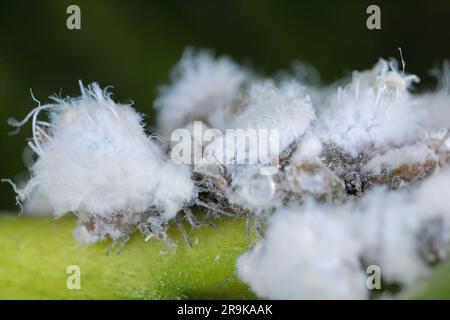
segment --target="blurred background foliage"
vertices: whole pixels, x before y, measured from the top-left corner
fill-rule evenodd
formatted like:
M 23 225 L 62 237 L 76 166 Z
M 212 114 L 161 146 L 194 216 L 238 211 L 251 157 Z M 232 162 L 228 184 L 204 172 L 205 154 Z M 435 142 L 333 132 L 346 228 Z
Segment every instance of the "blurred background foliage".
M 379 57 L 398 57 L 398 47 L 402 47 L 407 64 L 407 71 L 414 72 L 422 78 L 422 88 L 433 86 L 433 80 L 426 72 L 450 56 L 450 0 L 420 1 L 349 1 L 213 0 L 186 1 L 64 0 L 54 1 L 0 0 L 0 177 L 18 179 L 27 175 L 22 156 L 26 138 L 30 136 L 30 126 L 25 127 L 17 136 L 7 136 L 10 129 L 6 123 L 8 117 L 23 118 L 36 104 L 31 100 L 30 87 L 41 102 L 46 102 L 49 95 L 60 92 L 64 95 L 79 95 L 78 82 L 79 78 L 86 84 L 97 80 L 102 86 L 113 85 L 114 99 L 124 102 L 132 100 L 138 110 L 149 115 L 148 124 L 153 125 L 154 115 L 152 105 L 158 85 L 168 81 L 171 68 L 178 60 L 184 48 L 188 46 L 211 49 L 218 54 L 225 54 L 267 76 L 280 69 L 289 69 L 294 60 L 310 63 L 318 69 L 325 84 L 350 73 L 354 69 L 363 69 L 372 66 Z M 378 4 L 381 8 L 382 30 L 371 31 L 366 28 L 366 9 L 369 4 Z M 66 9 L 72 3 L 81 7 L 82 30 L 73 31 L 66 29 Z M 0 209 L 15 209 L 14 195 L 8 184 L 0 184 Z

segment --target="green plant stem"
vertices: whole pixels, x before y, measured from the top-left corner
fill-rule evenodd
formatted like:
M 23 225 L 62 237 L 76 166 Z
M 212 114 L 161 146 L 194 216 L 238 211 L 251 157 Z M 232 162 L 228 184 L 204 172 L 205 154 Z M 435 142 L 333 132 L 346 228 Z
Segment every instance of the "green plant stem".
M 79 246 L 71 234 L 76 222 L 72 217 L 55 220 L 49 217 L 31 217 L 2 214 L 0 218 L 0 299 L 238 299 L 255 298 L 252 292 L 236 278 L 226 281 L 235 274 L 235 262 L 237 257 L 247 250 L 247 242 L 244 219 L 224 219 L 217 221 L 216 228 L 204 227 L 193 229 L 189 234 L 193 247 L 187 247 L 175 226 L 170 227 L 170 235 L 178 244 L 176 252 L 172 254 L 165 244 L 156 240 L 145 242 L 143 236 L 136 234 L 130 240 L 119 255 L 104 255 L 111 242 L 87 246 Z M 67 278 L 71 275 L 66 272 L 68 265 L 78 265 L 81 270 L 81 289 L 69 290 L 66 285 Z

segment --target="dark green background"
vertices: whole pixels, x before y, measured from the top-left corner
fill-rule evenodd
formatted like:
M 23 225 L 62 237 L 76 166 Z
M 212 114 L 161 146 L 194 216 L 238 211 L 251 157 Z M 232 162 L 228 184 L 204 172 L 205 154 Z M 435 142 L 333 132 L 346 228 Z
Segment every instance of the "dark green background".
M 133 100 L 137 109 L 150 115 L 149 126 L 153 119 L 152 103 L 158 85 L 167 81 L 170 70 L 186 46 L 209 48 L 220 54 L 226 54 L 264 74 L 270 75 L 276 70 L 289 68 L 293 59 L 311 63 L 321 72 L 324 82 L 330 82 L 356 69 L 366 68 L 374 64 L 379 57 L 398 56 L 397 47 L 402 46 L 407 63 L 407 70 L 421 76 L 425 87 L 433 85 L 432 79 L 426 76 L 428 70 L 450 56 L 450 1 L 425 1 L 418 3 L 411 1 L 273 1 L 262 0 L 220 1 L 121 1 L 117 0 L 37 1 L 0 1 L 0 177 L 16 178 L 26 173 L 21 156 L 27 138 L 30 134 L 29 126 L 16 136 L 7 136 L 9 129 L 5 122 L 8 117 L 22 118 L 35 105 L 29 94 L 30 87 L 38 99 L 45 103 L 48 96 L 61 90 L 64 95 L 78 94 L 78 78 L 86 84 L 96 80 L 103 86 L 112 85 L 115 98 L 120 101 Z M 371 31 L 366 28 L 366 9 L 369 4 L 379 4 L 382 12 L 382 31 Z M 80 5 L 82 14 L 82 31 L 71 31 L 66 28 L 66 7 L 71 4 Z M 14 209 L 14 196 L 8 185 L 0 183 L 0 209 Z

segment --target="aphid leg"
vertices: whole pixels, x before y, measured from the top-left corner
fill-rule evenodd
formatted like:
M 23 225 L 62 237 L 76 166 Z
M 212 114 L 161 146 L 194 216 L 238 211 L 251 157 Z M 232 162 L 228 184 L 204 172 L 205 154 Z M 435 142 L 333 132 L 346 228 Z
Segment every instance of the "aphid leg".
M 108 247 L 105 252 L 105 256 L 111 255 L 110 254 L 118 242 L 118 239 L 113 239 L 111 243 Z
M 119 255 L 122 251 L 127 242 L 128 242 L 130 238 L 130 234 L 128 233 L 119 239 L 118 240 L 118 244 L 117 248 L 115 252 L 115 255 Z
M 198 226 L 198 223 L 191 210 L 187 208 L 183 210 L 186 218 L 191 225 L 194 228 Z
M 247 239 L 248 243 L 248 247 L 250 250 L 253 246 L 250 227 L 251 222 L 251 218 L 249 210 L 245 209 L 242 210 L 245 211 L 246 219 L 245 228 L 246 226 Z
M 260 217 L 254 216 L 254 225 L 256 234 L 258 238 L 259 239 L 263 239 L 265 235 L 264 229 L 263 227 L 263 223 Z
M 170 252 L 174 252 L 177 244 L 168 237 L 166 232 L 167 228 L 167 222 L 157 217 L 149 217 L 146 221 L 138 227 L 142 231 L 146 237 L 145 240 L 146 242 L 153 238 L 157 239 L 164 242 L 169 249 Z
M 182 223 L 182 220 L 180 216 L 178 214 L 175 221 L 177 226 L 177 227 L 181 234 L 185 242 L 188 247 L 192 247 L 192 245 L 188 234 Z
M 196 228 L 205 225 L 207 225 L 214 228 L 215 226 L 215 224 L 211 222 L 207 221 L 198 221 L 190 208 L 183 209 L 185 216 L 187 220 L 193 228 Z
M 221 209 L 217 206 L 212 204 L 210 204 L 200 201 L 196 201 L 196 204 L 203 207 L 208 209 L 212 211 L 212 212 L 219 213 L 225 216 L 232 217 L 234 217 L 234 215 Z

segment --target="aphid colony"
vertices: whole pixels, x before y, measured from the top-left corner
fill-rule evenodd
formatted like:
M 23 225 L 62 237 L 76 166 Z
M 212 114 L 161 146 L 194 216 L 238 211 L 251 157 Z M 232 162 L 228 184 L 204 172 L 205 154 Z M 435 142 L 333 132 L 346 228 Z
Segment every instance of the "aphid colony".
M 80 220 L 75 234 L 80 241 L 90 243 L 111 238 L 115 242 L 126 240 L 134 230 L 140 230 L 147 238 L 156 237 L 171 243 L 165 232 L 169 222 L 184 217 L 194 226 L 198 224 L 191 208 L 201 206 L 214 216 L 248 216 L 261 238 L 256 246 L 238 260 L 238 274 L 258 295 L 268 298 L 368 298 L 364 268 L 373 263 L 381 266 L 383 281 L 407 287 L 426 276 L 432 266 L 448 257 L 450 246 L 450 172 L 445 168 L 449 162 L 450 142 L 450 77 L 447 65 L 439 77 L 440 85 L 436 91 L 419 95 L 409 91 L 417 77 L 398 70 L 395 61 L 380 60 L 371 70 L 353 73 L 351 77 L 330 86 L 312 85 L 302 73 L 286 74 L 275 79 L 263 78 L 223 57 L 216 59 L 207 52 L 187 50 L 172 73 L 172 84 L 161 87 L 155 106 L 159 112 L 158 129 L 162 136 L 168 138 L 173 130 L 180 128 L 190 129 L 194 121 L 202 121 L 208 127 L 222 130 L 233 128 L 277 129 L 279 133 L 279 152 L 252 165 L 195 162 L 189 165 L 175 164 L 169 157 L 171 147 L 146 135 L 142 118 L 131 106 L 114 103 L 106 90 L 102 91 L 96 83 L 83 89 L 79 98 L 53 98 L 55 103 L 36 107 L 22 123 L 11 120 L 9 124 L 19 127 L 32 120 L 32 137 L 28 144 L 39 157 L 30 167 L 31 179 L 23 189 L 17 191 L 19 201 L 25 201 L 37 192 L 47 198 L 56 217 L 73 211 Z M 228 147 L 220 142 L 223 134 L 207 145 L 193 141 L 205 154 Z M 275 166 L 279 169 L 272 175 L 260 175 L 260 169 Z M 49 112 L 48 122 L 37 119 L 41 110 Z

